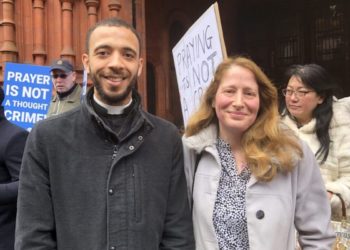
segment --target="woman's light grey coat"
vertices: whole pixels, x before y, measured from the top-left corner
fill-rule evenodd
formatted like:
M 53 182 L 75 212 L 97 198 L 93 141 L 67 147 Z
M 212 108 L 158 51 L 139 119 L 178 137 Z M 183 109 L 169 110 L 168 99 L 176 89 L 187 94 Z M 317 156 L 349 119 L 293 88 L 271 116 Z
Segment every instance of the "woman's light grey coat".
M 295 250 L 295 229 L 299 232 L 299 241 L 304 250 L 326 250 L 331 249 L 335 236 L 330 224 L 330 207 L 319 169 L 313 154 L 307 146 L 303 144 L 304 157 L 298 161 L 294 171 L 287 174 L 279 174 L 271 181 L 266 183 L 258 181 L 252 176 L 247 186 L 246 205 L 250 250 Z M 220 161 L 215 144 L 217 137 L 217 128 L 214 124 L 193 136 L 184 139 L 185 171 L 187 179 L 188 189 L 190 200 L 193 193 L 193 215 L 196 244 L 196 250 L 214 250 L 219 249 L 212 221 L 213 212 L 221 171 Z M 202 153 L 195 175 L 195 181 L 192 193 L 192 186 L 196 157 L 201 151 Z

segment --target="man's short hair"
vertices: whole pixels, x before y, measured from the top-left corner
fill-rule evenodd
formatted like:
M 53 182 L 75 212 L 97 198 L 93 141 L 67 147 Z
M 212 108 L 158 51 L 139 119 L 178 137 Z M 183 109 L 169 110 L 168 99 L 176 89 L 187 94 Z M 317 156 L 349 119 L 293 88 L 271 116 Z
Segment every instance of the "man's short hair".
M 139 55 L 141 52 L 141 40 L 140 36 L 134 27 L 125 21 L 117 18 L 107 18 L 109 19 L 104 19 L 96 23 L 96 24 L 89 28 L 86 35 L 85 46 L 86 53 L 89 53 L 89 46 L 91 35 L 96 28 L 105 26 L 110 27 L 123 27 L 128 29 L 134 33 L 139 43 Z

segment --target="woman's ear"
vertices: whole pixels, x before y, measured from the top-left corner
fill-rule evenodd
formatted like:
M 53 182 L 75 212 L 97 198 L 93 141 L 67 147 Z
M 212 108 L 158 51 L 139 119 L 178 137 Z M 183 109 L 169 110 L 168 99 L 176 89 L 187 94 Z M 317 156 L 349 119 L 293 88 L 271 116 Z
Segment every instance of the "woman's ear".
M 325 98 L 326 97 L 320 96 L 318 96 L 318 102 L 316 103 L 321 104 L 322 104 Z
M 215 109 L 215 99 L 214 98 L 211 105 L 212 107 L 213 108 Z

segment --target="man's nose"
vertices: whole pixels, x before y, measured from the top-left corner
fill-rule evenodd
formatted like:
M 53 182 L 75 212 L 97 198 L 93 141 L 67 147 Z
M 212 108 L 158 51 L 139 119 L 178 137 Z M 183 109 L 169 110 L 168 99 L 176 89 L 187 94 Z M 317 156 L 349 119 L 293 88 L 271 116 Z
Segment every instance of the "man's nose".
M 108 65 L 110 67 L 116 68 L 120 68 L 124 67 L 124 63 L 123 56 L 118 52 L 114 52 L 111 57 Z

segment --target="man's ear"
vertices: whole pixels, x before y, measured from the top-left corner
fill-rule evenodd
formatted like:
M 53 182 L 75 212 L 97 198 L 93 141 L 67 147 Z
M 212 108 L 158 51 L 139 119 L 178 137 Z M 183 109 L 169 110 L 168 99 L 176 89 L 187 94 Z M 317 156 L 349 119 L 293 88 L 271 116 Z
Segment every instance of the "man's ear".
M 76 78 L 76 72 L 74 70 L 72 73 L 73 82 L 75 82 Z
M 139 58 L 139 67 L 137 75 L 139 77 L 141 75 L 143 67 L 143 58 Z
M 90 73 L 89 61 L 89 57 L 88 54 L 84 53 L 82 55 L 82 62 L 84 66 L 84 69 L 88 72 L 86 73 Z

